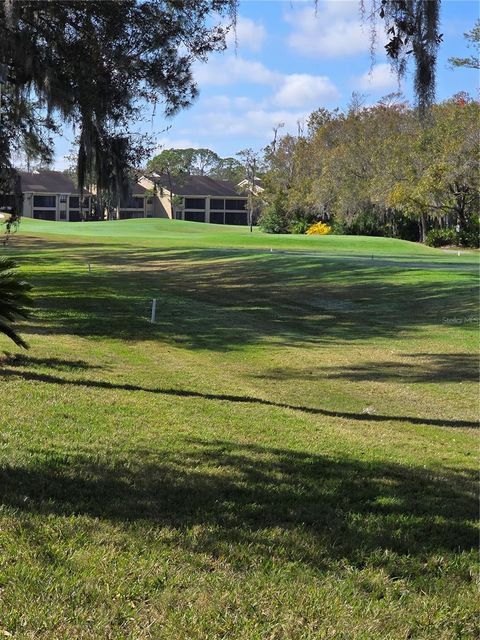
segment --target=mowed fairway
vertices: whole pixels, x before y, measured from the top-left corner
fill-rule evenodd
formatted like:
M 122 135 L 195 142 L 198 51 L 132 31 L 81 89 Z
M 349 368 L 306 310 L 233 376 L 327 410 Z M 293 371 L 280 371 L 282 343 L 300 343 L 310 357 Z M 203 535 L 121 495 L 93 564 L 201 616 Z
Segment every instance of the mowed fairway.
M 25 353 L 0 336 L 2 400 L 0 418 L 0 635 L 21 639 L 301 640 L 472 639 L 478 638 L 476 469 L 478 465 L 477 342 L 477 255 L 443 252 L 400 241 L 376 238 L 268 236 L 237 228 L 155 220 L 106 223 L 48 223 L 25 220 L 2 255 L 16 256 L 26 278 L 34 285 L 36 312 L 20 326 L 32 349 Z M 151 298 L 157 298 L 157 322 L 149 324 Z

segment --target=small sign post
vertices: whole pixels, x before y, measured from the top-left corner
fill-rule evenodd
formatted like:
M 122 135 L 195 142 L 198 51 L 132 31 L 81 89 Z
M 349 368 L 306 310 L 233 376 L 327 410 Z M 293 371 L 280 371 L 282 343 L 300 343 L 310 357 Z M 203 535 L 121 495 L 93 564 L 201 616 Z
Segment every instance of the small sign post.
M 151 318 L 150 322 L 153 323 L 155 322 L 156 316 L 156 307 L 157 299 L 153 298 L 152 300 L 151 314 Z

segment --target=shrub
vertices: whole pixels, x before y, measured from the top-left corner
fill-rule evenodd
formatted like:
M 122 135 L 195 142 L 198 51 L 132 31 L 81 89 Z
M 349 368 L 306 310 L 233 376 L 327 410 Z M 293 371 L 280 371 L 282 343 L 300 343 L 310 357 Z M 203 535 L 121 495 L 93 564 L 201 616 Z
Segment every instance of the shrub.
M 290 214 L 289 219 L 289 231 L 294 234 L 306 234 L 308 230 L 314 223 L 318 221 L 318 212 L 310 210 L 312 209 L 297 206 Z
M 293 221 L 290 226 L 290 232 L 293 234 L 304 234 L 308 232 L 308 230 L 312 225 L 311 221 L 304 219 L 299 218 Z
M 278 204 L 271 204 L 263 211 L 258 221 L 259 226 L 265 233 L 280 234 L 284 234 L 289 233 L 288 224 L 288 217 L 282 206 Z
M 480 248 L 480 236 L 478 230 L 467 230 L 461 231 L 458 235 L 458 243 L 463 247 Z
M 323 235 L 330 234 L 332 230 L 330 226 L 325 223 L 321 222 L 317 222 L 309 227 L 306 232 L 307 235 Z
M 454 229 L 433 229 L 427 233 L 425 243 L 429 246 L 434 247 L 438 247 L 458 244 L 458 236 Z
M 33 303 L 29 295 L 30 285 L 21 279 L 21 277 L 15 270 L 17 266 L 15 262 L 9 258 L 0 258 L 0 333 L 4 334 L 8 337 L 17 345 L 28 349 L 28 345 L 15 330 L 13 326 L 15 322 L 18 318 L 28 318 L 27 308 Z
M 347 220 L 342 217 L 339 218 L 334 221 L 333 229 L 333 233 L 343 235 L 386 236 L 385 224 L 378 214 L 372 210 L 366 210 L 356 214 L 352 220 Z

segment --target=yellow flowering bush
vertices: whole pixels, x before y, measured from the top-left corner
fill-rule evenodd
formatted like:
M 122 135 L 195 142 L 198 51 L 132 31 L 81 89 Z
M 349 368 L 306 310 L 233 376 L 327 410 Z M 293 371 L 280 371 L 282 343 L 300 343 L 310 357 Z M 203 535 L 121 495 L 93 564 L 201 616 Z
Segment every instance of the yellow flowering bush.
M 328 224 L 321 222 L 317 222 L 312 225 L 307 229 L 306 234 L 309 235 L 325 235 L 331 233 L 332 229 Z

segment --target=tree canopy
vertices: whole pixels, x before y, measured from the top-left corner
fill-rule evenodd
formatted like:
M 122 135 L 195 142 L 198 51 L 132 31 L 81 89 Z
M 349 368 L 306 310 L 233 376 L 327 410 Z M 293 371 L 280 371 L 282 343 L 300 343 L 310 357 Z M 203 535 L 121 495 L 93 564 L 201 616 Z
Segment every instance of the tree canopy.
M 304 230 L 305 225 L 317 220 L 333 221 L 339 231 L 346 233 L 380 234 L 425 240 L 427 231 L 433 227 L 452 228 L 458 226 L 461 231 L 472 235 L 472 243 L 478 226 L 478 212 L 480 201 L 480 152 L 479 139 L 480 105 L 465 94 L 459 94 L 444 102 L 432 106 L 430 127 L 422 127 L 415 112 L 396 94 L 392 94 L 370 108 L 359 108 L 354 104 L 344 112 L 319 109 L 310 116 L 307 133 L 299 136 L 286 135 L 276 142 L 275 149 L 267 147 L 265 156 L 269 166 L 263 181 L 265 191 L 261 196 L 271 205 L 263 223 L 266 228 L 272 223 L 272 230 Z
M 77 170 L 80 188 L 88 175 L 96 182 L 98 188 L 120 193 L 126 185 L 125 170 L 141 161 L 144 144 L 131 133 L 130 123 L 139 119 L 145 103 L 162 108 L 167 116 L 192 103 L 197 91 L 191 69 L 194 59 L 205 60 L 209 53 L 224 48 L 226 31 L 235 20 L 237 0 L 58 0 L 0 0 L 0 80 L 2 88 L 2 116 L 0 126 L 0 188 L 11 191 L 14 178 L 11 163 L 12 151 L 21 146 L 47 161 L 52 155 L 52 135 L 58 132 L 58 120 L 75 126 L 79 139 Z M 399 72 L 403 74 L 409 54 L 415 59 L 415 87 L 420 111 L 424 112 L 434 101 L 436 51 L 442 37 L 438 31 L 440 0 L 371 0 L 372 46 L 375 38 L 375 22 L 379 16 L 384 20 L 389 39 L 386 50 Z M 222 171 L 229 171 L 226 163 Z
M 80 187 L 84 184 L 87 173 L 94 177 L 98 187 L 119 192 L 125 184 L 125 169 L 138 161 L 139 148 L 129 129 L 130 122 L 141 117 L 141 104 L 159 105 L 170 116 L 193 101 L 197 92 L 191 69 L 194 59 L 204 59 L 211 51 L 224 49 L 226 32 L 225 15 L 233 22 L 236 8 L 236 0 L 85 0 L 54 2 L 46 0 L 1 0 L 0 5 L 0 69 L 3 75 L 2 114 L 0 133 L 0 173 L 10 176 L 12 150 L 26 144 L 40 156 L 48 156 L 52 149 L 50 135 L 56 131 L 55 116 L 79 130 L 78 175 Z
M 244 178 L 244 170 L 242 164 L 234 158 L 221 158 L 218 154 L 211 150 L 206 148 L 197 148 L 173 149 L 165 149 L 148 161 L 147 166 L 147 171 L 154 171 L 160 174 L 164 173 L 168 173 L 173 176 L 190 175 L 203 175 L 222 180 L 226 180 L 237 183 Z

